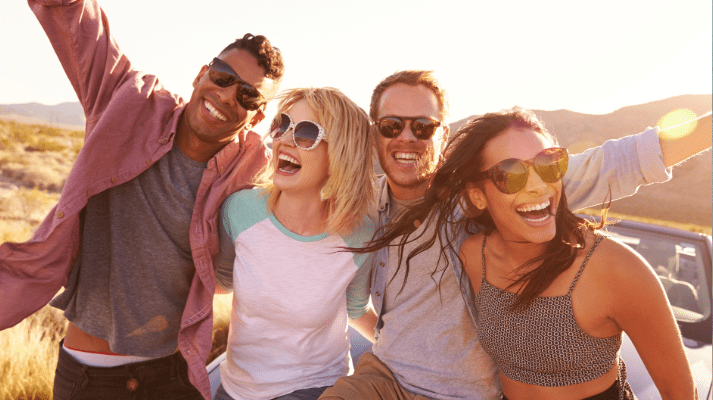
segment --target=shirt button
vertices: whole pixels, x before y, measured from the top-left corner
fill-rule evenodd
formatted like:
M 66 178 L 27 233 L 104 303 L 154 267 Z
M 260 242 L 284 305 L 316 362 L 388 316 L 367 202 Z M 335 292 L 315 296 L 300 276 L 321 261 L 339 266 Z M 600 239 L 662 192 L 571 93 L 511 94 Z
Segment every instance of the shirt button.
M 168 139 L 166 138 L 161 138 L 160 141 L 160 143 L 164 143 L 164 144 L 168 142 Z
M 116 177 L 112 177 L 111 180 L 112 183 L 114 183 L 118 180 L 117 179 Z
M 139 382 L 134 378 L 130 378 L 132 379 L 127 380 L 126 384 L 126 388 L 130 391 L 134 391 L 138 388 L 139 384 Z
M 56 217 L 59 218 L 63 218 L 64 214 L 64 213 L 60 211 L 56 213 Z
M 383 267 L 385 266 L 385 263 L 384 262 L 380 262 L 380 266 Z
M 152 161 L 150 159 L 146 159 L 145 162 L 145 164 L 148 164 Z
M 380 292 L 376 292 L 376 296 L 380 296 L 382 294 Z
M 89 189 L 87 192 L 87 196 L 90 196 L 91 195 Z

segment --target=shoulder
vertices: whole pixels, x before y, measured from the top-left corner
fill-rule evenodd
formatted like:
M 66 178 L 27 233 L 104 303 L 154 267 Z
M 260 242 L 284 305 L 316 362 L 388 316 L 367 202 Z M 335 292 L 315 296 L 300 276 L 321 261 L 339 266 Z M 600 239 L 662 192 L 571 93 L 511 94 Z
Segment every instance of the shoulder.
M 470 236 L 464 240 L 460 248 L 461 255 L 465 255 L 476 254 L 480 256 L 482 248 L 484 236 L 481 232 Z
M 638 253 L 625 244 L 605 234 L 592 253 L 584 272 L 602 291 L 609 292 L 618 298 L 629 294 L 633 294 L 638 290 L 649 290 L 655 286 L 661 286 L 656 274 L 646 260 Z
M 222 222 L 226 227 L 230 227 L 229 231 L 242 231 L 262 220 L 268 218 L 266 205 L 267 197 L 263 195 L 263 190 L 255 188 L 238 191 L 232 194 L 224 201 L 221 214 Z
M 355 229 L 352 233 L 343 238 L 349 247 L 353 247 L 355 248 L 364 246 L 371 240 L 376 229 L 376 224 L 369 217 L 365 217 L 362 222 L 360 226 Z
M 482 249 L 484 237 L 484 234 L 479 233 L 470 236 L 461 244 L 459 256 L 464 270 L 470 279 L 471 285 L 475 293 L 479 292 L 483 274 L 482 255 Z

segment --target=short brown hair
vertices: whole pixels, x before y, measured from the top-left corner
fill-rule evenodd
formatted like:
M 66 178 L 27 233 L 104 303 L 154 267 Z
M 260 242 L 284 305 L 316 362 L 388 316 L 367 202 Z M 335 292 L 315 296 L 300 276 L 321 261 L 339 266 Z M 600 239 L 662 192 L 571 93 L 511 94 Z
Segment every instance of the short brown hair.
M 439 117 L 443 123 L 448 114 L 449 107 L 446 92 L 434 75 L 433 71 L 417 70 L 406 70 L 394 73 L 383 80 L 377 85 L 372 93 L 369 116 L 374 122 L 378 117 L 378 109 L 379 103 L 384 91 L 391 86 L 400 83 L 416 86 L 417 85 L 423 85 L 432 91 L 438 100 L 439 106 Z

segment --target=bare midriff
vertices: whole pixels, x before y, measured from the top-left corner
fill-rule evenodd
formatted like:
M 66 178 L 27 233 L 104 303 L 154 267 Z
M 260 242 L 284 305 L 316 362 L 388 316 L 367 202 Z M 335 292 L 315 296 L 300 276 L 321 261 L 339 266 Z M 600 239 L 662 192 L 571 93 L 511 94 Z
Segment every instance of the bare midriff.
M 70 322 L 67 331 L 64 341 L 64 345 L 68 348 L 83 351 L 100 353 L 114 355 L 122 355 L 112 352 L 110 349 L 109 343 L 105 340 L 93 336 L 83 331 L 75 325 Z

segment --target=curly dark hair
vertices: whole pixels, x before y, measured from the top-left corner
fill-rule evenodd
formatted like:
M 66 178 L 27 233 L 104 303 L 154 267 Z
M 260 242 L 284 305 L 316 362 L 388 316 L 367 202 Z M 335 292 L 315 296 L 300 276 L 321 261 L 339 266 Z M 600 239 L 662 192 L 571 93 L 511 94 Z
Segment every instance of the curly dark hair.
M 246 50 L 256 57 L 259 65 L 265 69 L 265 76 L 277 82 L 281 80 L 284 73 L 284 68 L 283 59 L 280 51 L 277 47 L 273 47 L 270 42 L 265 36 L 259 35 L 255 36 L 247 32 L 242 38 L 236 40 L 221 51 L 221 54 L 232 49 L 242 49 Z

